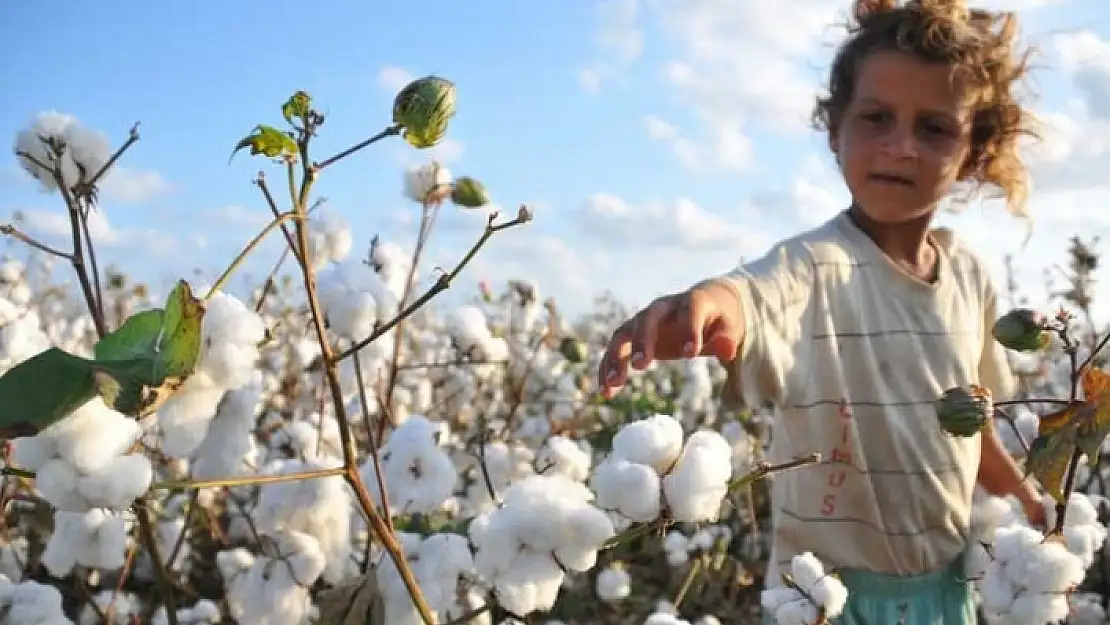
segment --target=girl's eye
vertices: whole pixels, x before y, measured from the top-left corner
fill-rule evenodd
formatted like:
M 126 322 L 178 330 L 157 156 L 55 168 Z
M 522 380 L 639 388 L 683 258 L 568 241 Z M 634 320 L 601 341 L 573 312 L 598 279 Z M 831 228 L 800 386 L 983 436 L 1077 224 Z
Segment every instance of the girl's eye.
M 951 134 L 947 127 L 943 126 L 939 124 L 931 123 L 926 123 L 924 126 L 925 131 L 930 134 L 945 135 Z
M 880 124 L 888 121 L 889 117 L 887 113 L 880 111 L 870 112 L 862 114 L 861 117 L 866 121 L 873 124 Z

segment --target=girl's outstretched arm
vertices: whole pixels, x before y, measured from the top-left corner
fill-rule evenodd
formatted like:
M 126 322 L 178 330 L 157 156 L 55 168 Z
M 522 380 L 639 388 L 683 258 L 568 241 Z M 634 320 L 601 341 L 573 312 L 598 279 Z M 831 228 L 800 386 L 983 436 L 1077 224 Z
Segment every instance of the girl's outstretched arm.
M 981 460 L 978 476 L 978 482 L 986 491 L 995 496 L 1002 497 L 1013 495 L 1019 499 L 1029 523 L 1044 528 L 1047 522 L 1042 500 L 1034 486 L 1023 478 L 1023 473 L 1005 447 L 998 435 L 992 422 L 983 430 L 981 436 Z

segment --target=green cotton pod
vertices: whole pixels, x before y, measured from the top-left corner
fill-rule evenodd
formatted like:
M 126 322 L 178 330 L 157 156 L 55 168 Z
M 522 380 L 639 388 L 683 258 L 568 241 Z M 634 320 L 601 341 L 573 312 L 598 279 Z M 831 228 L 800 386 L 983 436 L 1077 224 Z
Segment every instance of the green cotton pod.
M 1039 312 L 1029 309 L 1014 309 L 997 320 L 992 329 L 992 334 L 996 341 L 1004 347 L 1011 350 L 1026 352 L 1039 351 L 1046 347 L 1050 339 L 1049 335 L 1046 330 L 1046 318 Z
M 456 88 L 452 82 L 435 76 L 428 76 L 413 81 L 404 87 L 396 96 L 393 107 L 393 123 L 403 127 L 403 137 L 411 146 L 421 149 L 432 147 L 438 144 L 446 134 L 449 119 L 455 114 Z
M 566 337 L 561 340 L 559 349 L 561 354 L 571 363 L 583 363 L 588 357 L 588 346 L 582 341 L 573 337 Z
M 968 437 L 974 435 L 982 430 L 993 416 L 993 402 L 989 389 L 975 385 L 968 389 L 960 387 L 949 389 L 936 401 L 935 406 L 939 423 L 943 430 L 955 436 Z
M 460 177 L 454 183 L 451 196 L 452 202 L 459 206 L 467 208 L 478 208 L 488 204 L 489 200 L 488 194 L 483 184 L 474 178 L 468 177 Z

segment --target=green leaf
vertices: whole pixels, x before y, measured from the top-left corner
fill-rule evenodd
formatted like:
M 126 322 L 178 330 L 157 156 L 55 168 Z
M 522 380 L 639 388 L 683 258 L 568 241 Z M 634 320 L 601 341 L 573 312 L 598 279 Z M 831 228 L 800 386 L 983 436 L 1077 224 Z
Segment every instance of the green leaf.
M 1025 464 L 1026 474 L 1035 476 L 1045 490 L 1058 502 L 1064 502 L 1063 485 L 1072 456 L 1077 447 L 1080 423 L 1075 417 L 1082 407 L 1082 403 L 1076 403 L 1043 417 L 1038 428 L 1038 435 L 1030 446 L 1030 450 Z
M 126 320 L 122 326 L 98 341 L 94 348 L 94 355 L 97 360 L 126 360 L 152 353 L 156 350 L 160 332 L 162 331 L 164 312 L 160 309 L 153 309 L 137 313 Z
M 152 413 L 174 394 L 195 370 L 201 347 L 201 325 L 205 311 L 203 304 L 193 293 L 187 282 L 180 280 L 170 294 L 164 308 L 139 312 L 127 319 L 120 328 L 102 338 L 94 347 L 94 359 L 87 359 L 53 347 L 21 363 L 0 377 L 0 436 L 10 437 L 15 432 L 38 431 L 58 421 L 99 394 L 110 407 L 124 414 L 139 417 Z
M 180 279 L 166 301 L 164 319 L 159 347 L 161 360 L 164 365 L 166 374 L 170 376 L 187 376 L 193 374 L 200 353 L 201 341 L 201 326 L 205 311 L 202 301 L 196 297 L 188 283 Z
M 308 93 L 302 90 L 298 90 L 282 105 L 282 113 L 284 118 L 288 123 L 292 124 L 294 117 L 303 119 L 307 116 L 311 106 L 311 98 Z
M 270 126 L 257 125 L 252 133 L 237 143 L 232 153 L 231 158 L 242 149 L 249 148 L 252 156 L 260 154 L 270 158 L 275 158 L 279 156 L 295 156 L 298 152 L 298 147 L 293 138 L 286 133 Z
M 50 348 L 20 363 L 0 377 L 0 436 L 8 437 L 10 431 L 24 429 L 29 425 L 36 431 L 46 428 L 69 414 L 92 399 L 97 395 L 97 385 L 93 379 L 93 362 L 57 348 Z

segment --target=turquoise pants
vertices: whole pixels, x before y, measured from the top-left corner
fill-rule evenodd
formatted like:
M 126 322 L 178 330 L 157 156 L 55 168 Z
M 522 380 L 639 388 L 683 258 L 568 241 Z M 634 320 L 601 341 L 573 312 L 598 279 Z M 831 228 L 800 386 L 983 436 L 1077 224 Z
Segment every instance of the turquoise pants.
M 839 576 L 850 594 L 841 616 L 831 620 L 832 625 L 977 625 L 977 615 L 970 582 L 964 580 L 964 561 L 962 557 L 947 568 L 928 574 L 908 576 L 897 576 L 854 570 L 842 570 Z M 774 622 L 770 614 L 764 614 L 763 625 L 772 625 Z

